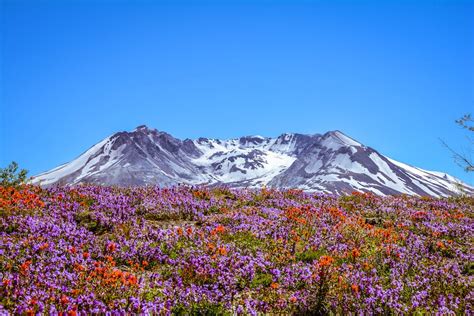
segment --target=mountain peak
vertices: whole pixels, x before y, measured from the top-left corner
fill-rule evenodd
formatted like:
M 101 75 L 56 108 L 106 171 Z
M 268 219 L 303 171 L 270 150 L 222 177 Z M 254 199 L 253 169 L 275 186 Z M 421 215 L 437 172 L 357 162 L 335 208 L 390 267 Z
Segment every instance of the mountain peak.
M 361 143 L 350 137 L 345 134 L 339 130 L 333 130 L 335 131 L 330 131 L 325 133 L 322 137 L 325 139 L 331 138 L 335 140 L 343 145 L 348 146 L 363 146 Z
M 146 125 L 140 125 L 136 127 L 133 131 L 146 132 L 146 133 L 148 132 L 157 131 L 156 129 L 150 128 Z

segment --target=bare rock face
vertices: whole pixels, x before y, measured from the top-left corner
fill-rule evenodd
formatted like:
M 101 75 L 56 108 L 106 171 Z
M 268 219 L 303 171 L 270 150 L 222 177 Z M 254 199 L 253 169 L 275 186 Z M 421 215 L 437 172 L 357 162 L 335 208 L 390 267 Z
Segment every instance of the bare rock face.
M 258 136 L 247 136 L 236 139 L 224 140 L 201 138 L 195 140 L 187 139 L 183 141 L 168 134 L 143 125 L 130 132 L 119 132 L 99 142 L 74 160 L 35 177 L 33 182 L 45 186 L 90 183 L 105 185 L 134 186 L 152 185 L 167 186 L 179 184 L 196 184 L 217 185 L 224 184 L 228 186 L 256 188 L 264 186 L 278 188 L 297 188 L 305 190 L 339 194 L 348 193 L 355 190 L 383 195 L 400 194 L 437 196 L 448 196 L 462 192 L 474 194 L 473 188 L 444 173 L 428 171 L 407 165 L 384 156 L 375 150 L 360 143 L 339 131 L 333 131 L 322 134 L 309 135 L 286 133 L 274 138 Z

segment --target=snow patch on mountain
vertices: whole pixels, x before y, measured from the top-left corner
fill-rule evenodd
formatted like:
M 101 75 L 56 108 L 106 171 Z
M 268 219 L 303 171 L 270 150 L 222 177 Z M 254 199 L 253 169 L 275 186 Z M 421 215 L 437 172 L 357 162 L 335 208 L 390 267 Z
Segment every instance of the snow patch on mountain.
M 97 154 L 100 149 L 109 142 L 109 138 L 107 138 L 102 141 L 98 143 L 90 148 L 76 159 L 68 163 L 59 166 L 41 175 L 41 185 L 47 185 L 55 182 L 59 179 L 68 175 L 76 172 L 84 168 L 89 164 L 90 167 L 90 163 L 91 157 Z

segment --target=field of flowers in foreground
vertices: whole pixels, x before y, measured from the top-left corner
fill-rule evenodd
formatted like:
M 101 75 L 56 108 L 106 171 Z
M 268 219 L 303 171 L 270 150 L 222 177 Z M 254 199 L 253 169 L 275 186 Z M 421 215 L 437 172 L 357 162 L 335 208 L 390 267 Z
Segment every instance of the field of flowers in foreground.
M 300 314 L 353 313 L 376 314 L 441 313 L 469 314 L 473 312 L 473 260 L 474 198 L 443 199 L 417 198 L 404 196 L 383 198 L 357 193 L 340 198 L 294 191 L 208 189 L 183 187 L 167 189 L 153 188 L 124 189 L 108 187 L 85 186 L 74 188 L 41 189 L 37 187 L 8 188 L 0 187 L 0 313 L 59 313 L 73 315 L 83 312 L 98 313 L 108 311 L 169 314 L 252 314 L 267 313 Z

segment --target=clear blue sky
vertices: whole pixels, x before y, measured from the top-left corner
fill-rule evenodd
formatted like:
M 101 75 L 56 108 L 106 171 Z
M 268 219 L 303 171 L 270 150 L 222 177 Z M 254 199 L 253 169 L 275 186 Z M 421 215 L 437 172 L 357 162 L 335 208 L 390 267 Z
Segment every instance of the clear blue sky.
M 473 176 L 465 173 L 453 163 L 450 154 L 439 142 L 440 137 L 457 149 L 467 149 L 466 132 L 454 124 L 455 119 L 469 112 L 474 113 L 474 2 L 448 1 L 359 1 L 298 1 L 166 2 L 144 1 L 3 1 L 1 5 L 1 88 L 0 165 L 15 160 L 35 174 L 71 160 L 95 143 L 116 131 L 130 130 L 141 124 L 166 131 L 179 138 L 213 137 L 228 138 L 255 134 L 275 136 L 285 132 L 318 133 L 337 129 L 397 160 L 427 169 L 445 171 L 473 184 Z

